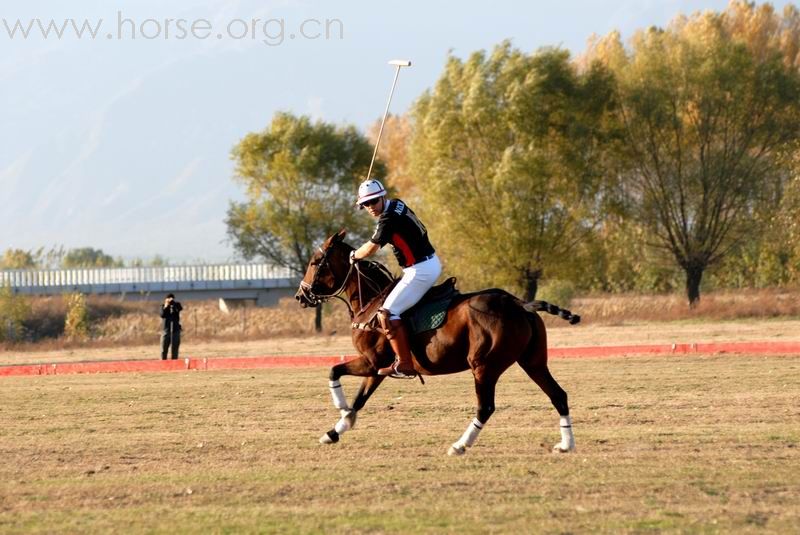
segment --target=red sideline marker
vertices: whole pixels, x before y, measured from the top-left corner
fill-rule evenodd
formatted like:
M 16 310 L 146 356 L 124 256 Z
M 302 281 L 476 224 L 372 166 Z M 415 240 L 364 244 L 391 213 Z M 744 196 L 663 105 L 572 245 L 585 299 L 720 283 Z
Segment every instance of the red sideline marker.
M 550 348 L 547 353 L 552 357 L 571 358 L 663 354 L 714 354 L 735 353 L 800 355 L 800 342 L 721 342 L 717 343 L 663 344 L 616 346 L 603 346 L 564 348 Z
M 254 357 L 212 358 L 187 358 L 176 360 L 153 360 L 111 361 L 36 364 L 30 365 L 0 365 L 0 376 L 85 374 L 98 373 L 182 371 L 189 370 L 243 369 L 286 367 L 300 367 L 331 366 L 355 358 L 355 355 L 327 356 L 309 355 L 311 356 L 276 356 Z
M 39 375 L 53 375 L 93 373 L 140 372 L 153 372 L 199 370 L 244 369 L 330 366 L 353 359 L 356 355 L 325 356 L 306 355 L 302 356 L 279 356 L 212 358 L 186 358 L 178 360 L 150 360 L 83 362 L 0 366 L 0 376 Z M 564 348 L 549 348 L 549 356 L 557 358 L 577 358 L 637 355 L 725 354 L 769 354 L 800 355 L 800 342 L 724 342 L 718 343 L 667 344 L 649 345 L 606 346 Z

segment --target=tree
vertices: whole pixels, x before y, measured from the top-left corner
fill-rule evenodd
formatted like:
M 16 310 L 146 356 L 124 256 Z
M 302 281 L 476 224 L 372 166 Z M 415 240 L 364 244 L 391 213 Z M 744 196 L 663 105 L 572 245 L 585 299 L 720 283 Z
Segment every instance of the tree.
M 157 254 L 149 260 L 145 260 L 139 257 L 135 258 L 127 263 L 129 267 L 163 267 L 171 265 L 169 261 L 166 257 Z
M 88 246 L 83 248 L 77 248 L 68 250 L 62 260 L 61 267 L 65 269 L 76 268 L 94 268 L 117 267 L 122 267 L 123 263 L 106 254 L 100 249 L 95 249 Z
M 797 69 L 786 60 L 788 52 L 779 34 L 769 36 L 769 27 L 780 33 L 783 25 L 765 21 L 763 17 L 775 15 L 770 10 L 759 12 L 753 4 L 733 3 L 725 13 L 705 13 L 675 19 L 666 30 L 652 28 L 636 33 L 627 52 L 615 33 L 595 43 L 590 55 L 604 62 L 616 74 L 619 92 L 619 115 L 626 140 L 620 153 L 628 168 L 621 174 L 634 216 L 649 229 L 653 245 L 669 252 L 684 273 L 687 297 L 691 307 L 699 300 L 702 275 L 758 230 L 756 213 L 766 203 L 777 203 L 786 174 L 784 163 L 787 148 L 800 136 L 800 80 Z M 761 28 L 747 33 L 741 28 Z
M 800 149 L 793 158 L 793 170 L 792 177 L 784 187 L 780 203 L 768 212 L 768 219 L 766 224 L 769 230 L 760 242 L 761 246 L 758 257 L 758 272 L 755 282 L 757 286 L 764 286 L 787 285 L 800 283 Z
M 31 306 L 29 300 L 24 296 L 15 294 L 9 285 L 0 286 L 0 342 L 7 341 L 16 341 L 22 338 L 25 332 L 24 323 L 31 316 Z
M 581 71 L 570 61 L 569 52 L 550 48 L 528 56 L 505 42 L 487 56 L 483 51 L 472 54 L 465 62 L 451 56 L 434 90 L 425 93 L 415 104 L 411 164 L 413 175 L 423 185 L 421 212 L 437 247 L 443 251 L 448 269 L 468 279 L 472 284 L 509 286 L 522 291 L 527 299 L 534 298 L 543 272 L 554 278 L 572 277 L 578 245 L 589 237 L 600 218 L 605 185 L 603 146 L 612 138 L 607 120 L 613 105 L 613 82 L 606 68 L 596 63 Z
M 409 151 L 412 134 L 412 123 L 407 115 L 395 115 L 389 114 L 387 118 L 378 152 L 378 156 L 385 165 L 387 170 L 385 177 L 385 184 L 400 192 L 404 199 L 413 200 L 417 198 L 419 184 L 410 173 L 409 164 Z M 380 130 L 381 119 L 370 126 L 367 135 L 370 142 L 374 144 L 377 140 L 377 136 Z
M 64 300 L 67 308 L 65 319 L 64 334 L 70 340 L 85 340 L 89 334 L 89 314 L 85 296 L 80 293 L 72 293 L 64 296 Z
M 35 252 L 34 258 L 38 268 L 43 269 L 60 269 L 66 252 L 63 246 L 54 246 L 47 250 L 42 247 Z
M 260 257 L 276 265 L 289 268 L 299 275 L 303 274 L 314 250 L 330 235 L 342 228 L 347 228 L 352 239 L 367 239 L 370 227 L 369 218 L 353 209 L 358 185 L 365 176 L 369 166 L 373 149 L 365 137 L 352 126 L 339 127 L 319 121 L 312 123 L 310 118 L 281 112 L 275 115 L 269 127 L 261 132 L 248 134 L 233 148 L 232 158 L 235 162 L 235 178 L 246 187 L 247 201 L 230 204 L 226 220 L 228 234 L 237 250 L 247 259 Z M 385 172 L 383 165 L 377 162 L 374 176 L 383 176 Z M 321 310 L 317 307 L 316 329 L 321 331 Z
M 0 258 L 0 269 L 32 269 L 37 267 L 37 265 L 33 253 L 19 249 L 7 249 Z
M 615 215 L 609 214 L 598 228 L 595 238 L 587 243 L 589 250 L 589 261 L 582 265 L 584 269 L 583 288 L 596 291 L 611 292 L 629 292 L 658 293 L 671 292 L 681 287 L 680 273 L 671 260 L 663 251 L 647 246 L 646 229 L 635 221 L 623 215 Z
M 775 252 L 776 256 L 780 259 L 781 268 L 786 271 L 781 282 L 791 282 L 796 285 L 800 284 L 800 217 L 797 216 L 800 212 L 800 164 L 797 165 L 798 171 L 788 186 L 775 222 L 780 228 L 785 238 L 781 243 L 782 247 Z M 800 153 L 795 160 L 800 162 Z

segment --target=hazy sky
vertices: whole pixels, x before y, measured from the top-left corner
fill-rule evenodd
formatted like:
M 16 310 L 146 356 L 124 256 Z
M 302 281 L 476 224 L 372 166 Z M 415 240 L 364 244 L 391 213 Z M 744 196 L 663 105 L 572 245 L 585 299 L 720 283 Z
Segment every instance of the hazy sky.
M 666 24 L 676 13 L 725 8 L 726 0 L 679 1 L 640 0 L 536 2 L 532 1 L 434 1 L 188 0 L 166 3 L 147 0 L 46 2 L 31 0 L 6 0 L 0 8 L 0 219 L 0 251 L 10 247 L 29 249 L 56 245 L 97 247 L 114 256 L 149 258 L 158 254 L 175 261 L 224 261 L 235 256 L 226 240 L 224 218 L 230 200 L 242 200 L 242 188 L 232 180 L 231 148 L 246 132 L 263 129 L 278 109 L 339 123 L 350 122 L 363 129 L 381 116 L 394 72 L 385 62 L 393 58 L 411 59 L 413 67 L 402 71 L 391 109 L 401 113 L 438 78 L 449 50 L 459 58 L 509 39 L 519 48 L 530 52 L 542 46 L 559 46 L 581 53 L 589 36 L 619 29 L 627 39 L 637 28 Z M 41 34 L 52 18 L 56 24 L 46 39 Z M 77 38 L 73 22 L 80 29 L 86 20 L 83 38 Z

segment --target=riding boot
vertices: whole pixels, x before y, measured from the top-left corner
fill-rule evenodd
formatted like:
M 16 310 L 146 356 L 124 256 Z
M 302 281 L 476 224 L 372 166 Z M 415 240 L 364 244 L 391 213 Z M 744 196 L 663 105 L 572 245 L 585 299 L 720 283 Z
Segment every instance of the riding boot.
M 378 375 L 386 375 L 396 378 L 412 378 L 418 376 L 413 364 L 413 358 L 411 352 L 406 327 L 401 319 L 392 319 L 387 322 L 381 321 L 387 332 L 387 337 L 396 356 L 394 363 L 387 367 L 378 370 Z M 386 317 L 380 317 L 382 321 Z

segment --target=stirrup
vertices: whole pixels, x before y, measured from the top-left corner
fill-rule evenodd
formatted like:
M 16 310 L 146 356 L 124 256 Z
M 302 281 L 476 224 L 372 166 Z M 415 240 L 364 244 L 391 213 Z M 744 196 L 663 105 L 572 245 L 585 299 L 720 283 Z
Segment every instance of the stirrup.
M 408 379 L 415 379 L 418 375 L 416 371 L 412 371 L 411 373 L 405 373 L 398 370 L 399 360 L 395 360 L 390 366 L 386 368 L 382 368 L 378 370 L 378 375 L 387 376 L 391 378 Z

